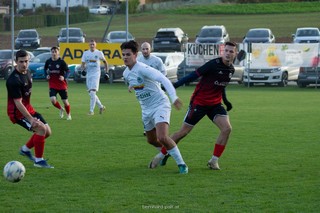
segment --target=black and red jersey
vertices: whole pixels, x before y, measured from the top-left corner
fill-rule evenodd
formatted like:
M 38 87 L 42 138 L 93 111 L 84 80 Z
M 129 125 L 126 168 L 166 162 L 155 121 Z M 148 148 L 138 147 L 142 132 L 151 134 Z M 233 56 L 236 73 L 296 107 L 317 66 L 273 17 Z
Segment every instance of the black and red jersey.
M 7 92 L 8 96 L 7 107 L 7 113 L 10 119 L 13 123 L 17 123 L 16 122 L 24 117 L 20 111 L 17 108 L 14 102 L 15 99 L 20 99 L 21 97 L 23 104 L 31 115 L 32 115 L 36 112 L 35 111 L 30 102 L 32 83 L 32 81 L 31 76 L 29 71 L 25 74 L 20 73 L 15 69 L 9 77 L 6 82 Z
M 197 75 L 201 78 L 197 85 L 191 98 L 191 103 L 198 105 L 205 106 L 210 106 L 220 104 L 222 99 L 222 92 L 227 85 L 228 85 L 235 70 L 233 65 L 228 66 L 224 64 L 221 57 L 209 61 L 200 67 L 196 71 Z
M 59 80 L 60 75 L 65 77 L 67 72 L 69 72 L 69 70 L 68 66 L 65 61 L 60 58 L 54 61 L 51 58 L 47 60 L 45 64 L 44 69 L 50 77 L 49 82 L 49 88 L 55 89 L 58 90 L 66 90 L 67 88 L 67 83 L 66 79 L 63 81 Z

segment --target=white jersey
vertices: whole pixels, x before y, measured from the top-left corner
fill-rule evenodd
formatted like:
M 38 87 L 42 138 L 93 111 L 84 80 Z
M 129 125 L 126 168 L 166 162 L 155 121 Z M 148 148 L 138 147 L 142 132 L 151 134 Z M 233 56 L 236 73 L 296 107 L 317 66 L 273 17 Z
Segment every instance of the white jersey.
M 105 58 L 102 52 L 98 50 L 94 50 L 93 52 L 90 50 L 88 50 L 84 52 L 82 58 L 82 62 L 85 62 L 86 64 L 86 71 L 87 73 L 86 78 L 86 82 L 88 91 L 93 89 L 97 91 L 99 90 L 99 85 L 101 73 L 100 64 L 100 60 L 105 60 Z
M 157 70 L 141 62 L 137 61 L 135 65 L 133 66 L 131 70 L 127 67 L 124 72 L 123 75 L 125 81 L 129 86 L 131 88 L 135 90 L 136 97 L 138 100 L 141 106 L 143 114 L 153 110 L 159 106 L 167 103 L 170 107 L 170 102 L 168 98 L 164 92 L 159 85 L 158 81 L 163 85 L 166 90 L 168 95 L 170 98 L 172 103 L 176 101 L 177 97 L 176 92 L 171 82 L 163 75 Z
M 105 60 L 105 58 L 102 52 L 98 50 L 94 50 L 93 52 L 90 50 L 88 50 L 84 52 L 82 58 L 82 62 L 85 62 L 86 64 L 87 77 L 95 76 L 100 78 L 101 73 L 100 66 L 100 60 Z
M 157 56 L 150 54 L 147 58 L 142 55 L 140 55 L 137 59 L 137 60 L 150 66 L 158 70 L 164 75 L 166 76 L 167 74 L 165 67 L 161 59 Z

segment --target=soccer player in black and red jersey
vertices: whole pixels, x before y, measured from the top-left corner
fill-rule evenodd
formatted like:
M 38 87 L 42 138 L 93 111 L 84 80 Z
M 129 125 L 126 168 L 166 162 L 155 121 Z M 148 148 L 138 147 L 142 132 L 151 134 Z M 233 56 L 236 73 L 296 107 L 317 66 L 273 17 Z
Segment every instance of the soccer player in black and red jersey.
M 7 109 L 7 113 L 12 123 L 18 124 L 29 131 L 33 131 L 33 135 L 25 145 L 21 147 L 20 154 L 27 157 L 34 162 L 35 167 L 49 168 L 53 168 L 53 166 L 49 165 L 43 157 L 44 150 L 45 144 L 45 139 L 51 135 L 51 129 L 40 113 L 36 112 L 30 102 L 31 93 L 32 85 L 32 81 L 30 73 L 28 69 L 29 61 L 29 57 L 28 53 L 24 50 L 19 50 L 16 54 L 16 66 L 12 73 L 9 77 L 6 82 L 8 97 Z M 35 157 L 30 153 L 32 148 L 34 148 Z
M 209 61 L 187 76 L 174 83 L 174 87 L 177 88 L 182 85 L 193 81 L 201 77 L 202 77 L 198 83 L 191 97 L 190 104 L 183 123 L 179 131 L 174 133 L 171 138 L 177 143 L 189 133 L 190 133 L 194 126 L 205 116 L 206 116 L 219 128 L 220 132 L 215 144 L 212 157 L 208 163 L 208 168 L 215 170 L 220 170 L 218 159 L 222 154 L 228 141 L 228 139 L 232 129 L 227 112 L 232 109 L 232 105 L 226 98 L 225 88 L 228 84 L 235 70 L 233 64 L 233 62 L 237 54 L 236 43 L 226 41 L 223 56 Z M 161 161 L 155 158 L 153 159 L 159 161 L 154 163 L 165 165 L 168 156 L 164 147 L 161 151 L 164 155 Z M 226 110 L 222 104 L 222 99 L 226 107 Z
M 70 73 L 68 66 L 64 60 L 60 58 L 59 49 L 58 47 L 52 47 L 51 50 L 51 58 L 47 60 L 45 64 L 44 69 L 47 73 L 47 77 L 49 84 L 49 94 L 52 105 L 60 110 L 59 114 L 61 119 L 62 118 L 64 117 L 64 111 L 66 112 L 67 116 L 67 120 L 71 120 L 70 105 L 68 99 L 68 95 L 67 91 L 68 87 L 67 80 L 68 76 Z M 60 104 L 57 100 L 57 94 L 59 94 L 64 104 L 64 109 L 62 108 Z

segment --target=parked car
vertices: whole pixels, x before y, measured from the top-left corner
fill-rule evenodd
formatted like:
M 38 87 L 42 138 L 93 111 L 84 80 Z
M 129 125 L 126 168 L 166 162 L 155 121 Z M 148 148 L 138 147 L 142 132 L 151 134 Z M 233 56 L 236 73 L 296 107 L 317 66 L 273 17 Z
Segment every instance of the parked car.
M 122 43 L 126 41 L 133 40 L 135 40 L 134 36 L 129 32 L 128 33 L 128 40 L 127 37 L 127 32 L 125 31 L 112 31 L 107 34 L 107 35 L 103 40 L 103 42 L 112 43 Z
M 192 66 L 186 65 L 186 59 L 185 59 L 179 64 L 177 72 L 177 79 L 179 80 L 197 69 L 199 67 L 195 66 Z M 235 73 L 233 75 L 231 79 L 231 82 L 237 82 L 238 84 L 242 84 L 243 76 L 245 67 L 241 65 L 237 64 L 238 65 L 234 64 L 235 69 Z
M 68 28 L 69 36 L 69 43 L 85 43 L 85 39 L 86 35 L 83 32 L 81 28 Z M 67 32 L 66 28 L 61 28 L 61 29 L 57 37 L 58 39 L 57 38 L 58 46 L 61 43 L 66 43 L 67 41 Z
M 5 79 L 6 80 L 9 76 L 13 70 L 15 63 L 16 62 L 12 61 L 12 50 L 8 49 L 3 49 L 5 50 L 0 50 L 0 77 Z M 34 57 L 34 56 L 31 52 L 27 51 L 30 57 L 30 59 Z M 16 52 L 19 50 L 14 50 L 14 58 L 16 54 Z
M 292 67 L 283 66 L 279 67 L 257 68 L 249 68 L 251 69 L 246 68 L 244 71 L 243 78 L 243 82 L 245 86 L 252 86 L 257 83 L 262 83 L 267 85 L 276 84 L 282 87 L 287 86 L 289 80 L 290 81 L 297 81 L 299 72 L 299 67 Z
M 196 36 L 195 43 L 204 43 L 219 44 L 223 44 L 228 41 L 230 41 L 229 35 L 224 25 L 215 25 L 213 26 L 203 26 L 200 31 Z
M 320 84 L 320 52 L 318 56 L 313 59 L 313 66 L 307 67 L 300 67 L 299 69 L 299 73 L 298 77 L 297 84 L 300 88 L 302 88 L 306 87 L 311 84 Z
M 293 43 L 319 43 L 320 41 L 320 32 L 319 28 L 313 27 L 306 27 L 302 28 L 297 28 L 296 33 L 294 34 L 292 34 L 293 39 Z
M 179 64 L 184 60 L 184 54 L 179 52 L 153 52 L 150 54 L 152 54 L 160 58 L 163 62 L 167 73 L 166 77 L 171 81 L 173 82 L 173 81 L 177 80 L 177 72 Z
M 254 29 L 250 29 L 246 34 L 243 40 L 243 43 L 247 44 L 247 52 L 251 52 L 251 44 L 254 43 L 275 43 L 275 37 L 271 30 L 267 28 L 252 28 Z
M 157 32 L 155 36 L 152 41 L 152 47 L 154 52 L 160 52 L 179 51 L 184 51 L 186 45 L 189 39 L 186 33 L 183 32 L 182 29 L 178 28 L 160 28 Z
M 44 69 L 45 62 L 50 58 L 51 58 L 51 52 L 47 52 L 40 54 L 31 59 L 29 65 L 29 69 L 31 73 L 33 79 L 46 79 L 47 74 Z M 75 69 L 75 65 L 73 64 L 69 65 L 68 63 L 69 72 L 70 70 L 69 78 L 73 78 Z
M 25 30 L 20 30 L 15 41 L 15 49 L 22 49 L 20 48 L 29 49 L 34 49 L 40 47 L 41 43 L 41 39 L 36 29 L 23 29 Z
M 84 76 L 82 71 L 87 71 L 81 69 L 81 65 L 79 64 L 75 66 L 74 77 L 74 81 L 78 83 L 81 83 L 86 81 L 86 76 L 85 74 Z M 101 74 L 100 81 L 101 83 L 105 83 L 108 81 L 105 78 L 105 74 L 109 72 L 107 70 L 106 72 L 104 65 L 103 65 L 101 67 L 100 65 Z M 109 66 L 109 70 L 110 68 L 112 66 Z
M 89 13 L 94 14 L 100 14 L 98 15 L 103 14 L 108 14 L 110 11 L 109 7 L 105 5 L 106 6 L 100 5 L 95 5 L 97 6 L 93 6 L 92 8 L 89 8 Z
M 122 79 L 124 70 L 126 69 L 126 66 L 124 65 L 109 65 L 109 72 L 108 70 L 109 78 L 109 83 L 113 83 L 115 80 Z
M 43 53 L 47 53 L 47 52 L 51 53 L 51 47 L 40 47 L 32 51 L 33 55 L 36 56 Z
M 29 69 L 31 73 L 33 79 L 46 79 L 46 75 L 47 75 L 44 69 L 45 62 L 50 58 L 51 58 L 51 53 L 47 52 L 48 53 L 43 53 L 36 56 L 32 59 L 30 61 L 29 65 Z

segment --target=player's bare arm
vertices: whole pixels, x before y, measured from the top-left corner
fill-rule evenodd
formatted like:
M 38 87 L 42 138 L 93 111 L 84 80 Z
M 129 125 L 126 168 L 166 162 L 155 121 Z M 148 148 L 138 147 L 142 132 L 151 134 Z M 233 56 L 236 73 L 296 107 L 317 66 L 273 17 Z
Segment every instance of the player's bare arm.
M 176 109 L 179 110 L 182 108 L 183 104 L 181 100 L 182 99 L 177 98 L 174 102 L 173 104 Z

